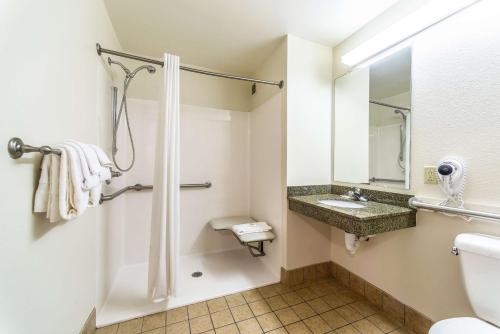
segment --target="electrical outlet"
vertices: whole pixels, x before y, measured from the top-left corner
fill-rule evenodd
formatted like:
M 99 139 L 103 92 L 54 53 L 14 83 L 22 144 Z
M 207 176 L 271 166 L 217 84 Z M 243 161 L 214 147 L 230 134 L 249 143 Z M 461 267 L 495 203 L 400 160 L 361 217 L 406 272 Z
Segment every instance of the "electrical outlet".
M 437 168 L 434 166 L 424 166 L 424 184 L 438 184 L 438 179 Z

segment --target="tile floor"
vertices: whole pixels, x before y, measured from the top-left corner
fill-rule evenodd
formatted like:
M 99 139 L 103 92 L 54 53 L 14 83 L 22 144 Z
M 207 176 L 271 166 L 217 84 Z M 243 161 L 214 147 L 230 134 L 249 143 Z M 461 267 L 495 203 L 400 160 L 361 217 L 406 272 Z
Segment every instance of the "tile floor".
M 377 308 L 361 297 L 331 278 L 290 287 L 281 284 L 276 284 L 182 307 L 98 329 L 96 334 L 242 334 L 257 334 L 261 333 L 278 334 L 334 334 L 381 334 L 385 333 L 400 334 L 407 334 L 411 333 L 379 312 Z

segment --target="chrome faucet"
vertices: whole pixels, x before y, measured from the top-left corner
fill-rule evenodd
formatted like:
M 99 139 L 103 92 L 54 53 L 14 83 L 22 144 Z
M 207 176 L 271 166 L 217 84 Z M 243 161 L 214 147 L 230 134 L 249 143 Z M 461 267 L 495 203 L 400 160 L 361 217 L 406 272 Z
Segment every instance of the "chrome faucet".
M 355 201 L 367 202 L 369 200 L 361 194 L 361 189 L 357 187 L 352 187 L 350 191 L 348 191 L 347 195 L 344 196 L 350 199 L 350 200 Z

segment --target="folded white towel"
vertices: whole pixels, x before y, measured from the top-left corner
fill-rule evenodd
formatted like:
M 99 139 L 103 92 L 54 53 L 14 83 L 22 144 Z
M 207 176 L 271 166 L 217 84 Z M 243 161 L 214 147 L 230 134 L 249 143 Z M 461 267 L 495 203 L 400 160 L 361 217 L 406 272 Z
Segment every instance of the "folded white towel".
M 101 179 L 101 175 L 100 177 L 102 167 L 94 150 L 87 144 L 80 143 L 76 141 L 71 140 L 64 143 L 70 145 L 75 149 L 79 156 L 82 170 L 84 190 L 90 190 L 89 201 L 89 206 L 92 207 L 99 205 L 100 198 L 102 190 Z
M 60 169 L 60 156 L 55 154 L 50 154 L 51 161 L 50 176 L 50 191 L 48 204 L 47 217 L 51 223 L 57 222 L 61 220 L 60 212 L 59 207 L 59 189 L 60 175 L 59 177 Z
M 65 144 L 60 144 L 57 148 L 61 150 L 59 189 L 59 208 L 62 219 L 67 220 L 73 219 L 81 215 L 85 211 L 88 206 L 89 200 L 89 191 L 84 189 L 81 162 L 79 155 L 71 145 Z
M 37 189 L 35 193 L 34 204 L 34 212 L 40 213 L 41 212 L 47 212 L 50 193 L 50 177 L 51 163 L 51 159 L 49 155 L 44 155 L 41 165 L 41 172 L 39 181 Z
M 264 232 L 272 230 L 272 227 L 265 222 L 256 222 L 254 223 L 241 224 L 233 225 L 232 228 L 233 232 L 238 235 L 242 235 L 251 233 L 255 233 Z
M 106 153 L 99 147 L 93 144 L 88 144 L 88 148 L 89 146 L 96 154 L 98 160 L 101 166 L 100 175 L 99 173 L 101 182 L 102 181 L 106 181 L 111 179 L 111 169 L 113 165 L 111 161 L 108 157 Z

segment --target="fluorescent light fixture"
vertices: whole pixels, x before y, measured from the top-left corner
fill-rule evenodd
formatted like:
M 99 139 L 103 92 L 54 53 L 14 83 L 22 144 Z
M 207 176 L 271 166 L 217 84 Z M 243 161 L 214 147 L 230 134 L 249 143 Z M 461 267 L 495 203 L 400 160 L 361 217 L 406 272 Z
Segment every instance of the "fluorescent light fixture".
M 362 63 L 366 66 L 367 61 L 374 56 L 386 56 L 394 52 L 385 53 L 399 44 L 408 40 L 419 33 L 482 0 L 433 0 L 388 28 L 343 56 L 341 62 L 351 67 Z

